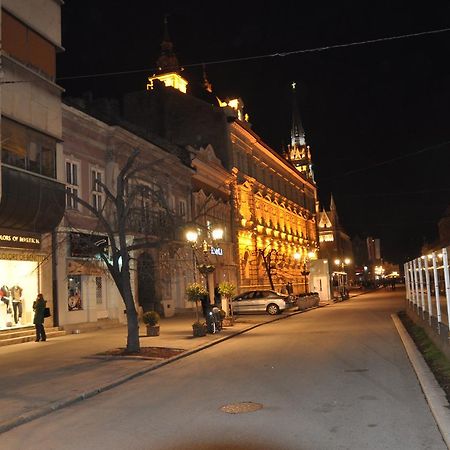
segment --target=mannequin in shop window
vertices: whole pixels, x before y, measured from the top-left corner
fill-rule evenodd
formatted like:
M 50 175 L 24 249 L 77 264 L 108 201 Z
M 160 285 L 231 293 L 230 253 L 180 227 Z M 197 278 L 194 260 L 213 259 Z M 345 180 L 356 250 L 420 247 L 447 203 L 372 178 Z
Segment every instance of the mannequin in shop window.
M 23 289 L 18 285 L 14 285 L 14 286 L 10 288 L 10 293 L 12 300 L 12 304 L 14 316 L 14 321 L 16 325 L 22 317 L 23 306 L 22 301 L 22 295 Z
M 12 309 L 10 293 L 10 290 L 7 285 L 3 285 L 0 289 L 0 297 L 1 301 L 5 304 L 6 308 L 6 312 L 7 314 L 11 314 L 12 313 Z M 7 320 L 7 323 L 9 323 L 9 320 Z M 6 326 L 10 326 L 12 325 L 8 325 Z

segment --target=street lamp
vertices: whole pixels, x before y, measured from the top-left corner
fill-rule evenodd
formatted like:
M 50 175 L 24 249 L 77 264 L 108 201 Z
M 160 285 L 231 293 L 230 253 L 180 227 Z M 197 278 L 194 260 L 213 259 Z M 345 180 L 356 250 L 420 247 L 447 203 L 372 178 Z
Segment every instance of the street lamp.
M 307 267 L 307 262 L 308 262 L 312 259 L 314 259 L 316 255 L 314 251 L 309 251 L 306 256 L 303 263 L 302 269 L 300 273 L 304 278 L 305 293 L 307 294 L 309 293 L 308 284 L 308 278 L 307 278 L 310 273 L 310 269 L 309 271 Z M 296 252 L 293 256 L 296 261 L 300 261 L 301 257 L 300 253 Z
M 340 259 L 338 258 L 334 260 L 335 264 L 341 268 L 342 273 L 338 274 L 338 286 L 340 294 L 342 298 L 347 298 L 348 294 L 346 286 L 346 282 L 347 274 L 345 270 L 345 267 L 349 265 L 352 261 L 348 258 Z
M 193 257 L 193 273 L 194 281 L 196 281 L 196 269 L 206 277 L 206 286 L 210 296 L 210 302 L 212 303 L 211 299 L 214 298 L 213 284 L 210 279 L 215 269 L 215 265 L 209 264 L 209 255 L 212 251 L 215 243 L 223 239 L 224 231 L 222 227 L 216 226 L 213 228 L 207 230 L 211 232 L 206 234 L 205 238 L 201 239 L 200 234 L 201 234 L 199 229 L 190 228 L 186 231 L 185 235 L 187 242 L 191 245 Z M 198 264 L 197 253 L 199 251 L 203 252 L 203 262 Z

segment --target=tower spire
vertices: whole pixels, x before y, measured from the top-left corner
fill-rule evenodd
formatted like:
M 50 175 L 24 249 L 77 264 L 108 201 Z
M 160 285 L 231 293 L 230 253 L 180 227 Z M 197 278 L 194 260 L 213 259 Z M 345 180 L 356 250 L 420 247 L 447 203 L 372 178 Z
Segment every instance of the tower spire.
M 161 45 L 161 53 L 156 63 L 157 65 L 157 69 L 159 73 L 168 73 L 173 72 L 177 73 L 180 71 L 180 67 L 178 59 L 174 51 L 174 47 L 169 35 L 168 26 L 168 16 L 167 13 L 164 17 L 164 30 L 163 39 Z
M 179 74 L 183 69 L 181 68 L 177 57 L 174 51 L 174 47 L 169 35 L 168 24 L 168 17 L 167 13 L 164 17 L 164 28 L 163 39 L 161 45 L 161 53 L 156 62 L 158 72 L 148 77 L 147 90 L 152 90 L 154 87 L 154 82 L 157 80 L 163 83 L 167 87 L 171 87 L 176 89 L 183 93 L 187 93 L 187 86 L 188 82 Z
M 285 158 L 293 164 L 300 173 L 314 181 L 314 177 L 312 167 L 310 148 L 306 143 L 305 134 L 301 120 L 296 97 L 296 82 L 291 83 L 292 89 L 292 118 L 291 139 L 291 143 L 288 147 Z
M 291 140 L 291 146 L 294 147 L 294 145 L 301 146 L 305 145 L 305 134 L 301 120 L 298 106 L 296 98 L 296 83 L 294 82 L 291 84 L 292 88 L 292 117 Z

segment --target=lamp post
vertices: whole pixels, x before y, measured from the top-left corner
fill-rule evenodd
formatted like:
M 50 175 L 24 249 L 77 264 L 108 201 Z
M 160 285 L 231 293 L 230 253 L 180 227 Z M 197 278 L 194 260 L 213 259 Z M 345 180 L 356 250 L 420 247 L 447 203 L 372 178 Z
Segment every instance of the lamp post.
M 206 234 L 206 236 L 202 238 L 199 229 L 194 229 L 192 228 L 187 230 L 185 235 L 187 242 L 191 245 L 193 257 L 193 277 L 196 282 L 196 272 L 198 268 L 200 273 L 204 275 L 206 279 L 206 286 L 209 293 L 210 303 L 213 304 L 214 293 L 213 273 L 215 269 L 215 265 L 209 264 L 209 255 L 215 243 L 222 240 L 224 232 L 222 228 L 217 226 L 209 230 L 211 232 Z M 203 255 L 202 261 L 200 265 L 197 256 L 198 251 Z
M 315 252 L 309 251 L 304 259 L 301 272 L 300 273 L 304 278 L 305 294 L 309 294 L 308 279 L 308 275 L 310 274 L 310 270 L 308 270 L 308 263 L 312 260 L 310 259 L 314 259 L 316 255 Z M 301 254 L 297 252 L 293 255 L 295 260 L 299 261 L 301 258 Z
M 342 273 L 340 275 L 338 272 L 338 286 L 340 294 L 342 298 L 343 299 L 348 297 L 348 291 L 346 287 L 347 281 L 347 274 L 345 268 L 347 266 L 352 262 L 349 258 L 340 259 L 338 258 L 333 262 L 341 269 Z

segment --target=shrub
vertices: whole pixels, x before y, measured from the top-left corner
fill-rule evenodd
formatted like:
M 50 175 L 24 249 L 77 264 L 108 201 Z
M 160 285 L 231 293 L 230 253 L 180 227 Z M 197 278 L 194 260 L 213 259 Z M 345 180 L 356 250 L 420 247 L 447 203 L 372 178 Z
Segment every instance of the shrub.
M 189 284 L 186 289 L 186 292 L 188 300 L 196 302 L 200 300 L 203 296 L 208 295 L 208 293 L 204 286 L 199 283 L 194 282 L 194 283 Z
M 159 322 L 160 318 L 159 314 L 155 311 L 148 311 L 143 314 L 143 322 L 148 325 L 153 326 L 157 325 Z
M 225 281 L 220 283 L 218 287 L 219 291 L 220 294 L 230 298 L 234 295 L 236 291 L 236 287 L 233 283 Z

